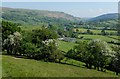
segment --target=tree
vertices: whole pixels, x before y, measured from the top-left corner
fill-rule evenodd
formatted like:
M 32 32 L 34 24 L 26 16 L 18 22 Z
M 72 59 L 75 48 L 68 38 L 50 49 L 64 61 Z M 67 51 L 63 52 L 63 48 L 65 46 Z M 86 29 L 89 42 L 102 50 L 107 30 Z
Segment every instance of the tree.
M 101 31 L 101 35 L 106 35 L 106 33 L 104 29 L 102 30 Z
M 39 44 L 43 41 L 50 39 L 57 39 L 57 34 L 55 32 L 51 31 L 46 28 L 41 28 L 43 29 L 35 30 L 31 31 L 33 32 L 32 37 L 32 43 L 37 44 Z
M 22 42 L 21 47 L 20 45 L 19 52 L 20 52 L 19 55 L 21 55 L 25 56 L 29 58 L 40 59 L 42 59 L 41 55 L 41 51 L 37 48 L 36 49 L 36 45 L 29 42 Z
M 116 45 L 113 46 L 113 51 L 115 51 L 115 56 L 113 60 L 113 63 L 112 63 L 115 71 L 117 76 L 120 72 L 120 46 Z
M 79 29 L 77 28 L 76 27 L 76 32 L 79 33 Z
M 22 54 L 27 57 L 37 59 L 39 60 L 42 59 L 46 61 L 55 62 L 61 62 L 59 61 L 63 59 L 63 55 L 61 51 L 58 49 L 56 40 L 57 36 L 55 32 L 54 34 L 54 32 L 47 29 L 48 28 L 43 28 L 38 30 L 33 30 L 31 34 L 30 32 L 30 35 L 24 35 L 21 45 L 20 49 L 21 53 Z
M 93 32 L 89 29 L 88 28 L 86 33 L 89 34 L 93 34 Z
M 14 32 L 18 31 L 19 33 L 21 30 L 19 26 L 18 28 L 19 24 L 13 23 L 6 21 L 2 21 L 2 39 L 3 41 L 8 38 L 9 35 L 11 34 L 11 36 Z
M 76 53 L 74 49 L 70 49 L 66 54 L 66 57 L 74 59 L 77 57 L 75 57 L 75 53 Z
M 91 59 L 92 55 L 89 51 L 87 45 L 89 43 L 85 42 L 80 42 L 79 45 L 74 47 L 74 49 L 69 50 L 66 55 L 67 57 L 81 61 L 85 62 L 87 67 L 91 68 L 92 64 L 91 64 L 93 60 Z
M 54 39 L 50 39 L 48 40 L 42 41 L 43 45 L 44 44 L 41 50 L 43 52 L 44 58 L 45 61 L 56 62 L 60 62 L 60 59 L 61 61 L 64 57 L 61 51 L 58 49 L 56 41 Z
M 89 68 L 93 68 L 91 67 L 93 66 L 99 70 L 100 67 L 101 69 L 101 71 L 105 71 L 106 66 L 108 65 L 114 56 L 114 54 L 111 49 L 106 42 L 96 39 L 97 40 L 93 40 L 89 42 L 81 42 L 79 45 L 74 47 L 74 49 L 70 49 L 72 50 L 68 51 L 67 56 L 74 59 L 85 62 L 87 67 Z
M 9 35 L 7 39 L 5 39 L 3 45 L 6 50 L 7 48 L 7 52 L 8 54 L 12 54 L 16 55 L 16 54 L 18 50 L 20 45 L 20 41 L 22 40 L 22 37 L 20 33 L 19 32 L 15 32 L 15 33 L 12 34 L 14 35 Z
M 99 67 L 100 67 L 102 72 L 103 70 L 110 62 L 112 58 L 113 56 L 114 58 L 114 54 L 111 49 L 105 41 L 103 41 L 96 39 L 98 40 L 94 40 L 92 41 L 88 44 L 89 48 L 91 54 L 92 52 L 93 58 L 93 64 L 95 67 L 96 68 L 97 67 L 99 71 Z
M 7 21 L 2 21 L 2 44 L 4 43 L 5 39 L 10 39 L 12 37 L 9 35 L 13 35 L 13 32 L 14 34 L 17 30 L 17 32 L 21 32 L 21 31 L 20 27 L 17 27 L 21 24 L 12 23 Z M 2 47 L 3 51 L 5 48 L 3 47 L 6 47 L 2 45 L 3 48 Z

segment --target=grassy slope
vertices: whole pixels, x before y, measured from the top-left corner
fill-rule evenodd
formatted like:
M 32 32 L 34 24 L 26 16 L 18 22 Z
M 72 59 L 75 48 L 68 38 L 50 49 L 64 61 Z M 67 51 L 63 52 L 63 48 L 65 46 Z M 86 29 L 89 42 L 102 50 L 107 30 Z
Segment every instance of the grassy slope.
M 3 66 L 2 64 L 3 68 L 3 77 L 7 76 L 18 77 L 115 77 L 115 75 L 113 73 L 101 72 L 94 70 L 91 69 L 91 70 L 84 68 L 68 65 L 55 63 L 45 62 L 27 59 L 15 58 L 15 57 L 3 55 Z
M 0 55 L 0 79 L 2 76 L 2 55 Z

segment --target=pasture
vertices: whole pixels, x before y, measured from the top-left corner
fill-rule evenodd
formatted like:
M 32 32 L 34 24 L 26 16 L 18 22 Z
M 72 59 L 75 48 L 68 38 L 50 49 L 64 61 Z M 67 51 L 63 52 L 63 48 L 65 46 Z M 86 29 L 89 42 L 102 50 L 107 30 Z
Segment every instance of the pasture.
M 11 56 L 3 55 L 3 61 L 2 65 L 3 69 L 2 67 L 3 71 L 2 76 L 5 77 L 116 77 L 118 76 L 114 75 L 114 72 L 108 72 L 110 71 L 105 72 L 101 72 L 96 70 L 84 68 L 85 67 L 79 67 L 65 64 L 53 63 L 49 62 L 37 61 L 38 60 L 28 59 L 18 58 Z M 81 63 L 80 63 L 81 65 L 83 64 Z
M 95 34 L 100 34 L 101 32 L 101 30 L 96 30 L 98 29 L 95 30 L 91 29 L 89 30 Z M 78 28 L 79 32 L 84 33 L 85 31 L 86 33 L 88 29 L 80 28 Z M 117 31 L 111 30 L 104 30 L 108 33 L 117 33 Z M 74 30 L 76 30 L 75 28 Z
M 90 35 L 84 34 L 80 34 L 78 35 L 79 39 L 81 37 L 83 37 L 83 39 L 90 39 L 88 40 L 96 39 L 100 39 L 107 42 L 115 41 L 119 41 L 117 40 L 106 36 L 98 35 Z
M 78 45 L 78 44 L 71 42 L 59 41 L 58 42 L 58 48 L 63 51 L 66 52 L 71 49 L 76 45 Z

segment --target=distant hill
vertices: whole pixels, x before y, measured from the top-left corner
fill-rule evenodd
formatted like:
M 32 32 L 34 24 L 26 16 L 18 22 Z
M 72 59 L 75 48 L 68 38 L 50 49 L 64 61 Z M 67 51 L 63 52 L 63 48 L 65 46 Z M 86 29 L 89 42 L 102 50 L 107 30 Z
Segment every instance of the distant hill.
M 71 22 L 69 21 L 73 22 L 78 21 L 80 18 L 75 17 L 71 15 L 67 14 L 63 12 L 54 11 L 40 10 L 23 9 L 14 8 L 10 8 L 2 7 L 2 19 L 15 22 L 24 24 L 28 23 L 26 24 L 31 24 L 35 25 L 33 24 L 46 23 L 58 23 Z
M 117 20 L 118 18 L 118 13 L 109 13 L 111 14 L 106 14 L 92 18 L 87 20 L 89 22 L 100 22 L 112 20 Z

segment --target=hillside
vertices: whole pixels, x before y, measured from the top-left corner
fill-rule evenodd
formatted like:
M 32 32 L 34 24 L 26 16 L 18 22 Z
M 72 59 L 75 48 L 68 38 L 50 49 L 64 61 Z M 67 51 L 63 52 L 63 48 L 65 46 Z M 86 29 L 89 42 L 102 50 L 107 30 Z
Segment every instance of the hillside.
M 88 18 L 88 22 L 100 22 L 113 20 L 117 20 L 118 18 L 118 14 L 116 13 L 109 13 L 111 14 L 106 14 L 102 15 L 89 19 Z
M 18 58 L 10 56 L 3 55 L 2 58 L 3 61 L 1 62 L 5 62 L 1 65 L 3 66 L 2 75 L 4 77 L 8 76 L 11 77 L 116 77 L 113 72 L 108 71 L 106 72 L 102 72 L 94 70 L 88 69 L 81 67 L 77 67 L 75 66 L 62 64 L 54 63 L 39 61 L 35 60 L 27 59 Z
M 2 19 L 15 22 L 20 23 L 27 24 L 25 23 L 30 24 L 37 25 L 41 23 L 63 23 L 67 22 L 66 23 L 71 21 L 74 22 L 72 21 L 76 21 L 80 18 L 77 18 L 71 15 L 67 14 L 63 12 L 52 11 L 42 10 L 38 10 L 24 9 L 12 8 L 8 8 L 2 7 Z

